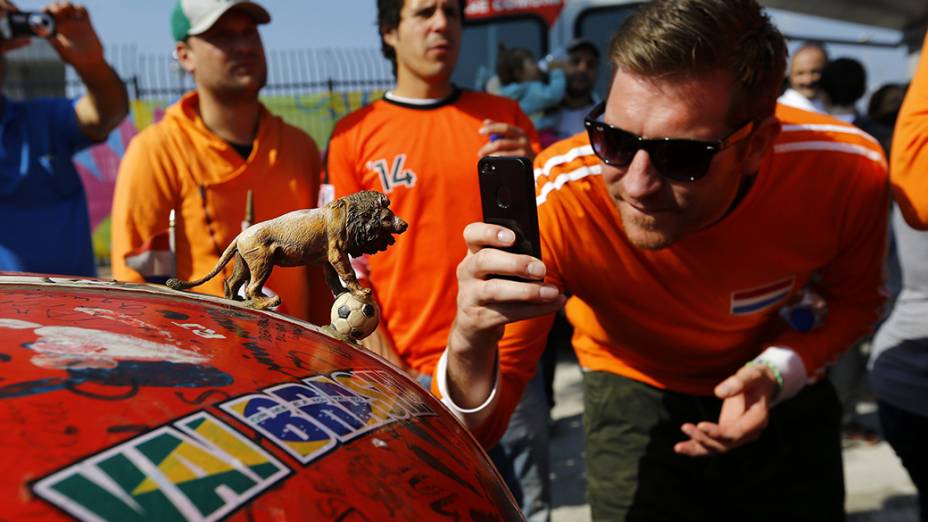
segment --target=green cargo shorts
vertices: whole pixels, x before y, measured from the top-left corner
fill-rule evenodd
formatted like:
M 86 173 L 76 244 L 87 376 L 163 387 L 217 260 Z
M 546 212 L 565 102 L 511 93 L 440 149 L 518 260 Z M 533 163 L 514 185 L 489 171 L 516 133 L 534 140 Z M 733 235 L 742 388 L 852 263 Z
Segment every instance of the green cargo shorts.
M 659 389 L 603 371 L 584 373 L 584 418 L 588 495 L 594 521 L 729 521 L 746 522 L 843 521 L 845 496 L 840 438 L 840 406 L 833 389 L 827 379 L 810 386 L 772 410 L 769 424 L 758 440 L 719 456 L 696 458 L 674 454 L 673 445 L 688 438 L 679 430 L 684 422 L 717 421 L 722 401 L 712 397 L 691 396 Z

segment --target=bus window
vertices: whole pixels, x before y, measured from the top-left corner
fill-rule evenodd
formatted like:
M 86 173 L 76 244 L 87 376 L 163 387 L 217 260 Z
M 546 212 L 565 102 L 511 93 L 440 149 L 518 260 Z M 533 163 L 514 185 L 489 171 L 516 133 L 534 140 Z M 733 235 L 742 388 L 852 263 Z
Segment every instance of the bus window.
M 465 25 L 460 56 L 452 79 L 457 86 L 483 91 L 487 80 L 495 74 L 496 59 L 499 44 L 503 43 L 508 47 L 522 47 L 530 50 L 540 59 L 548 53 L 547 25 L 541 17 L 533 15 L 520 15 L 520 16 L 500 18 L 470 22 Z
M 612 67 L 608 55 L 608 47 L 612 36 L 639 4 L 623 4 L 625 5 L 594 7 L 585 9 L 577 16 L 574 26 L 574 37 L 582 37 L 595 43 L 600 51 L 599 72 L 595 90 L 604 100 L 607 94 L 611 77 Z

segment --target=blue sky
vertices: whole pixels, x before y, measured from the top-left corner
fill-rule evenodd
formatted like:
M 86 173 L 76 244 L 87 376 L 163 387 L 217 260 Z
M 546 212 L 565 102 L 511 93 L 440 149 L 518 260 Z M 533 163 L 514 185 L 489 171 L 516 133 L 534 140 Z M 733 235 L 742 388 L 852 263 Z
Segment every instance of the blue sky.
M 375 0 L 262 0 L 262 4 L 270 11 L 273 21 L 261 31 L 268 50 L 283 50 L 330 47 L 355 47 L 378 48 L 379 42 L 375 27 Z M 83 0 L 104 43 L 118 45 L 134 44 L 143 53 L 169 52 L 173 47 L 168 20 L 174 4 L 173 0 Z M 867 37 L 879 41 L 896 41 L 900 38 L 897 32 L 853 24 L 834 22 L 822 19 L 777 11 L 773 11 L 774 19 L 784 33 L 857 39 Z M 904 50 L 878 50 L 834 45 L 831 49 L 832 57 L 853 56 L 862 60 L 870 73 L 871 91 L 886 81 L 906 81 L 909 73 Z M 29 0 L 18 0 L 17 5 L 22 9 L 36 9 L 48 2 Z
M 260 3 L 272 14 L 272 22 L 261 29 L 266 48 L 282 50 L 327 47 L 371 47 L 380 46 L 374 25 L 376 19 L 375 0 L 261 0 Z M 173 49 L 169 20 L 174 4 L 174 0 L 81 0 L 90 12 L 94 25 L 105 43 L 120 44 L 136 44 L 141 52 L 169 51 Z M 16 5 L 22 10 L 40 8 L 50 1 L 16 0 Z

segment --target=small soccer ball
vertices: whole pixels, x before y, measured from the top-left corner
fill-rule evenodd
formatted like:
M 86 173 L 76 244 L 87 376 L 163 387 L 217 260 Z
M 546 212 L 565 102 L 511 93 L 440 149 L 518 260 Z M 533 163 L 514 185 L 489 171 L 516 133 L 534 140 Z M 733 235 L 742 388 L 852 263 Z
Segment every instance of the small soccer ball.
M 374 332 L 379 322 L 379 311 L 373 300 L 367 301 L 362 300 L 350 292 L 344 292 L 337 297 L 331 309 L 331 326 L 336 332 L 353 340 L 360 340 Z

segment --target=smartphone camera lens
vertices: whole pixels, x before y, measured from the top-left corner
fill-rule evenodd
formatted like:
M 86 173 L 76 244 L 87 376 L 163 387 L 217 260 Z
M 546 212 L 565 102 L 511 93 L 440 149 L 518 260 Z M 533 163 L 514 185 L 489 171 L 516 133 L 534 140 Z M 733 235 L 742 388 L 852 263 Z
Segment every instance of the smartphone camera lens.
M 497 205 L 501 208 L 509 208 L 512 203 L 512 196 L 510 188 L 504 185 L 499 187 L 497 191 L 496 198 Z

